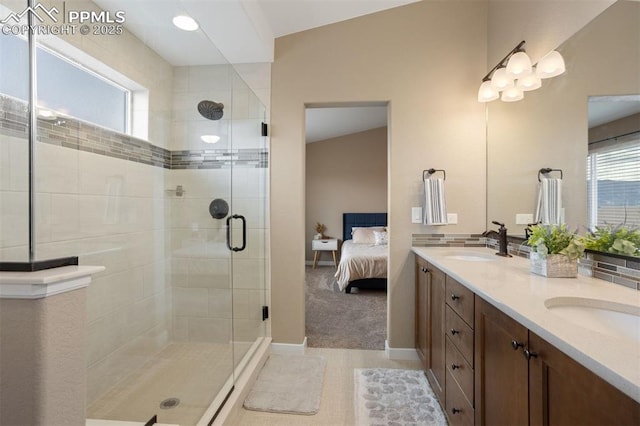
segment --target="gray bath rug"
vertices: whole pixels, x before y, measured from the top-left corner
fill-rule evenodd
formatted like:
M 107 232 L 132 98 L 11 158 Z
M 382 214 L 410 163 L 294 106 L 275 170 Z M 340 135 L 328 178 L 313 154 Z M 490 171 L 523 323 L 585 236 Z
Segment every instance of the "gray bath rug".
M 252 389 L 244 402 L 244 407 L 248 410 L 311 415 L 317 413 L 320 405 L 326 360 L 318 356 L 292 355 L 284 355 L 270 354 Z
M 354 369 L 355 395 L 355 418 L 357 426 L 446 426 L 447 422 L 444 414 L 422 371 L 417 370 L 389 369 L 374 368 L 370 369 Z

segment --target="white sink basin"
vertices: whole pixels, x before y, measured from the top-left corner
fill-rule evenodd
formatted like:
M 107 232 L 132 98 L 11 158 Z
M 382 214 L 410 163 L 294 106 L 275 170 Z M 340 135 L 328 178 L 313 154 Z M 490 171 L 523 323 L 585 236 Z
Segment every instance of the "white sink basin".
M 481 262 L 495 261 L 498 258 L 494 255 L 478 253 L 455 253 L 446 255 L 447 258 L 464 261 Z
M 632 340 L 640 342 L 640 306 L 619 303 L 601 300 L 576 297 L 556 297 L 545 300 L 546 308 L 568 321 L 596 332 Z

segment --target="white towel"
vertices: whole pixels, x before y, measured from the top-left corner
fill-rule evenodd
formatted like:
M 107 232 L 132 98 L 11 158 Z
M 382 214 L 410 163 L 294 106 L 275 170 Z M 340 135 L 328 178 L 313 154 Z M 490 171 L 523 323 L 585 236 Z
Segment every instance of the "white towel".
M 444 179 L 440 178 L 433 178 L 431 179 L 424 179 L 424 199 L 423 220 L 423 224 L 428 225 L 447 225 L 447 216 L 444 191 Z
M 538 196 L 536 212 L 536 222 L 546 225 L 559 225 L 564 222 L 562 212 L 562 180 L 557 178 L 545 178 L 540 181 L 538 188 Z

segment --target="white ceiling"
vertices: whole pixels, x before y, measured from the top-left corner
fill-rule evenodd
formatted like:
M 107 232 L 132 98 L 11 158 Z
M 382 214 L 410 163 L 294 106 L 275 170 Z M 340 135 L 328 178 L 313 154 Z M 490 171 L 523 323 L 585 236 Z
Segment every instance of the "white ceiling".
M 589 98 L 589 105 L 588 109 L 589 121 L 589 128 L 603 124 L 638 113 L 640 113 L 640 95 L 627 95 L 625 96 L 594 96 Z
M 274 38 L 407 4 L 420 0 L 93 0 L 100 7 L 109 11 L 123 10 L 126 14 L 125 27 L 170 63 L 177 66 L 232 63 L 237 64 L 263 62 L 272 62 Z M 386 107 L 369 107 L 362 107 L 310 109 L 307 115 L 307 143 L 343 135 L 386 125 Z M 625 102 L 620 99 L 600 99 L 590 103 L 590 127 L 638 112 L 640 102 Z M 200 25 L 200 31 L 186 32 L 173 27 L 171 20 L 176 14 L 187 14 L 195 18 Z
M 125 27 L 173 65 L 200 65 L 205 64 L 273 62 L 273 38 L 357 17 L 414 2 L 419 0 L 136 0 L 93 0 L 102 9 L 112 11 L 123 10 L 126 14 Z M 188 14 L 200 24 L 200 30 L 191 33 L 179 30 L 172 25 L 172 18 L 178 14 Z

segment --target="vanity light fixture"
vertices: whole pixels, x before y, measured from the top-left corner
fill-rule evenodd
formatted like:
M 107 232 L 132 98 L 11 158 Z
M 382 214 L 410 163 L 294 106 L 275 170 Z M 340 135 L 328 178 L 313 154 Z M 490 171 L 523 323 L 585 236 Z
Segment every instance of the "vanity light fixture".
M 525 91 L 530 91 L 540 88 L 542 84 L 541 79 L 553 77 L 562 74 L 565 70 L 564 60 L 558 51 L 553 51 L 546 55 L 533 67 L 523 47 L 526 41 L 522 41 L 503 58 L 482 80 L 478 93 L 478 102 L 489 102 L 499 98 L 505 102 L 514 102 L 523 99 Z
M 185 15 L 179 15 L 174 17 L 172 21 L 175 26 L 185 31 L 194 31 L 198 30 L 199 26 L 195 20 L 189 16 Z
M 536 67 L 536 75 L 541 78 L 549 78 L 554 77 L 561 74 L 565 72 L 565 64 L 563 59 L 559 52 L 553 51 L 543 57 L 538 63 Z
M 522 90 L 519 88 L 514 86 L 509 88 L 502 91 L 501 100 L 505 102 L 513 102 L 521 100 L 524 98 L 524 94 Z

